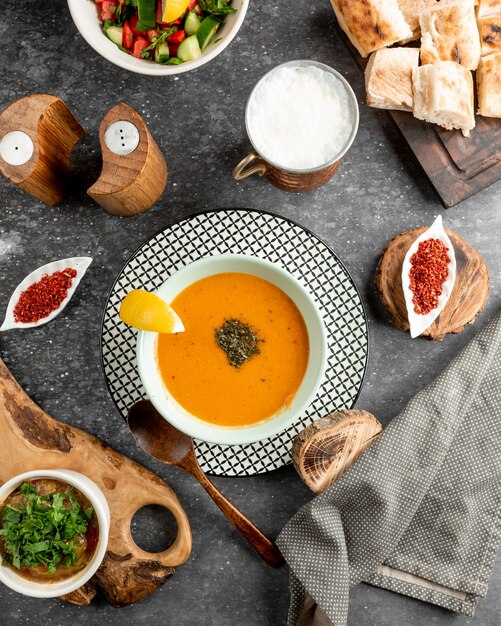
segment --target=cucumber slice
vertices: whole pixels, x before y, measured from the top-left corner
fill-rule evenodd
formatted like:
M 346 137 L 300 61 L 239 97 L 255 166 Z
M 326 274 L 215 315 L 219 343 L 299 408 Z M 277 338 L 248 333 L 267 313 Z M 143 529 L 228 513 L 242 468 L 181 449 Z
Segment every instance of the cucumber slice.
M 182 41 L 179 46 L 177 54 L 178 58 L 182 61 L 188 61 L 193 60 L 201 56 L 202 52 L 196 35 L 191 35 Z
M 122 46 L 122 38 L 123 28 L 115 25 L 107 28 L 105 32 L 108 37 L 113 43 L 117 45 Z
M 188 36 L 197 33 L 198 30 L 201 24 L 201 18 L 197 15 L 195 11 L 190 11 L 187 15 L 184 24 L 184 30 Z
M 164 41 L 155 47 L 155 51 L 154 58 L 157 63 L 166 63 L 169 59 L 169 48 L 167 42 Z
M 145 30 L 156 27 L 155 10 L 156 12 L 155 0 L 138 0 L 137 7 L 138 5 L 138 15 L 140 27 L 138 30 Z
M 207 16 L 202 22 L 196 34 L 198 39 L 201 50 L 203 50 L 207 47 L 214 37 L 220 25 L 220 21 L 214 18 L 215 17 Z
M 183 63 L 183 61 L 177 57 L 171 57 L 167 62 L 167 64 L 175 64 L 175 65 Z

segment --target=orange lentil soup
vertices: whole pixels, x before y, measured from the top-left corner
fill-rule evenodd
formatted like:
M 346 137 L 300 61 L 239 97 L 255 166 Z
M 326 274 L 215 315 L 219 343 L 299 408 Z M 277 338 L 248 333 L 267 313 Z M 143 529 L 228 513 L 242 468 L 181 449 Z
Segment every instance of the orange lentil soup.
M 223 426 L 243 426 L 253 424 L 270 417 L 290 404 L 300 385 L 307 367 L 309 352 L 308 334 L 302 315 L 291 299 L 280 289 L 264 279 L 246 273 L 221 273 L 197 281 L 180 293 L 171 304 L 185 325 L 185 332 L 177 334 L 158 334 L 157 359 L 164 383 L 176 401 L 191 414 L 203 420 Z M 226 353 L 217 345 L 215 332 L 229 319 L 235 319 L 250 326 L 259 339 L 259 354 L 254 355 L 239 367 L 230 365 Z

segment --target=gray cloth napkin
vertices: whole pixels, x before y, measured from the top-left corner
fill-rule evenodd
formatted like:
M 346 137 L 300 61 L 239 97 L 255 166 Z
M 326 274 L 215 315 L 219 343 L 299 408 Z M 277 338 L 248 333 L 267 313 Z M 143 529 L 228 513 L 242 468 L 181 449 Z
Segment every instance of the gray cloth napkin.
M 483 328 L 437 379 L 417 394 L 343 477 L 301 509 L 282 530 L 277 542 L 290 567 L 291 589 L 290 626 L 344 625 L 347 621 L 349 588 L 363 581 L 472 616 L 478 599 L 486 595 L 489 577 L 501 536 L 501 312 Z

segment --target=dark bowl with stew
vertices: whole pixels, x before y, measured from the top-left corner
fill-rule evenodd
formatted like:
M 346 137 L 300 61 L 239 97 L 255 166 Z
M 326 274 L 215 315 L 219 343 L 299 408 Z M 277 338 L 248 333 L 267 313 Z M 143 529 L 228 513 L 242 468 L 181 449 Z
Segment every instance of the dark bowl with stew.
M 87 477 L 73 470 L 35 470 L 13 477 L 0 488 L 0 581 L 18 593 L 39 598 L 51 598 L 71 593 L 86 583 L 94 574 L 103 560 L 107 547 L 110 522 L 109 508 L 103 493 L 95 483 Z

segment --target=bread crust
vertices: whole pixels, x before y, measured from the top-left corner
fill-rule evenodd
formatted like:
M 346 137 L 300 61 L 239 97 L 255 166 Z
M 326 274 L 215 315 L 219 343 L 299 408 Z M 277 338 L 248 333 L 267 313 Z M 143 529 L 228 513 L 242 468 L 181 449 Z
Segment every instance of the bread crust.
M 454 61 L 472 70 L 476 69 L 480 60 L 480 42 L 475 13 L 475 0 L 442 0 L 437 6 L 424 10 L 419 16 L 421 32 L 421 64 L 435 63 L 439 61 Z
M 489 117 L 501 118 L 501 51 L 482 57 L 476 75 L 478 104 L 478 114 Z
M 480 17 L 478 20 L 478 26 L 481 44 L 481 55 L 484 56 L 497 51 L 501 51 L 501 13 L 499 16 L 485 17 Z M 500 10 L 501 8 L 501 1 L 500 3 Z
M 366 99 L 368 106 L 385 109 L 396 110 L 413 111 L 412 70 L 418 67 L 419 59 L 419 48 L 385 48 L 372 53 L 365 71 Z
M 371 52 L 403 40 L 412 38 L 413 34 L 399 8 L 397 0 L 331 0 L 331 4 L 336 15 L 339 24 L 363 58 L 367 57 Z

